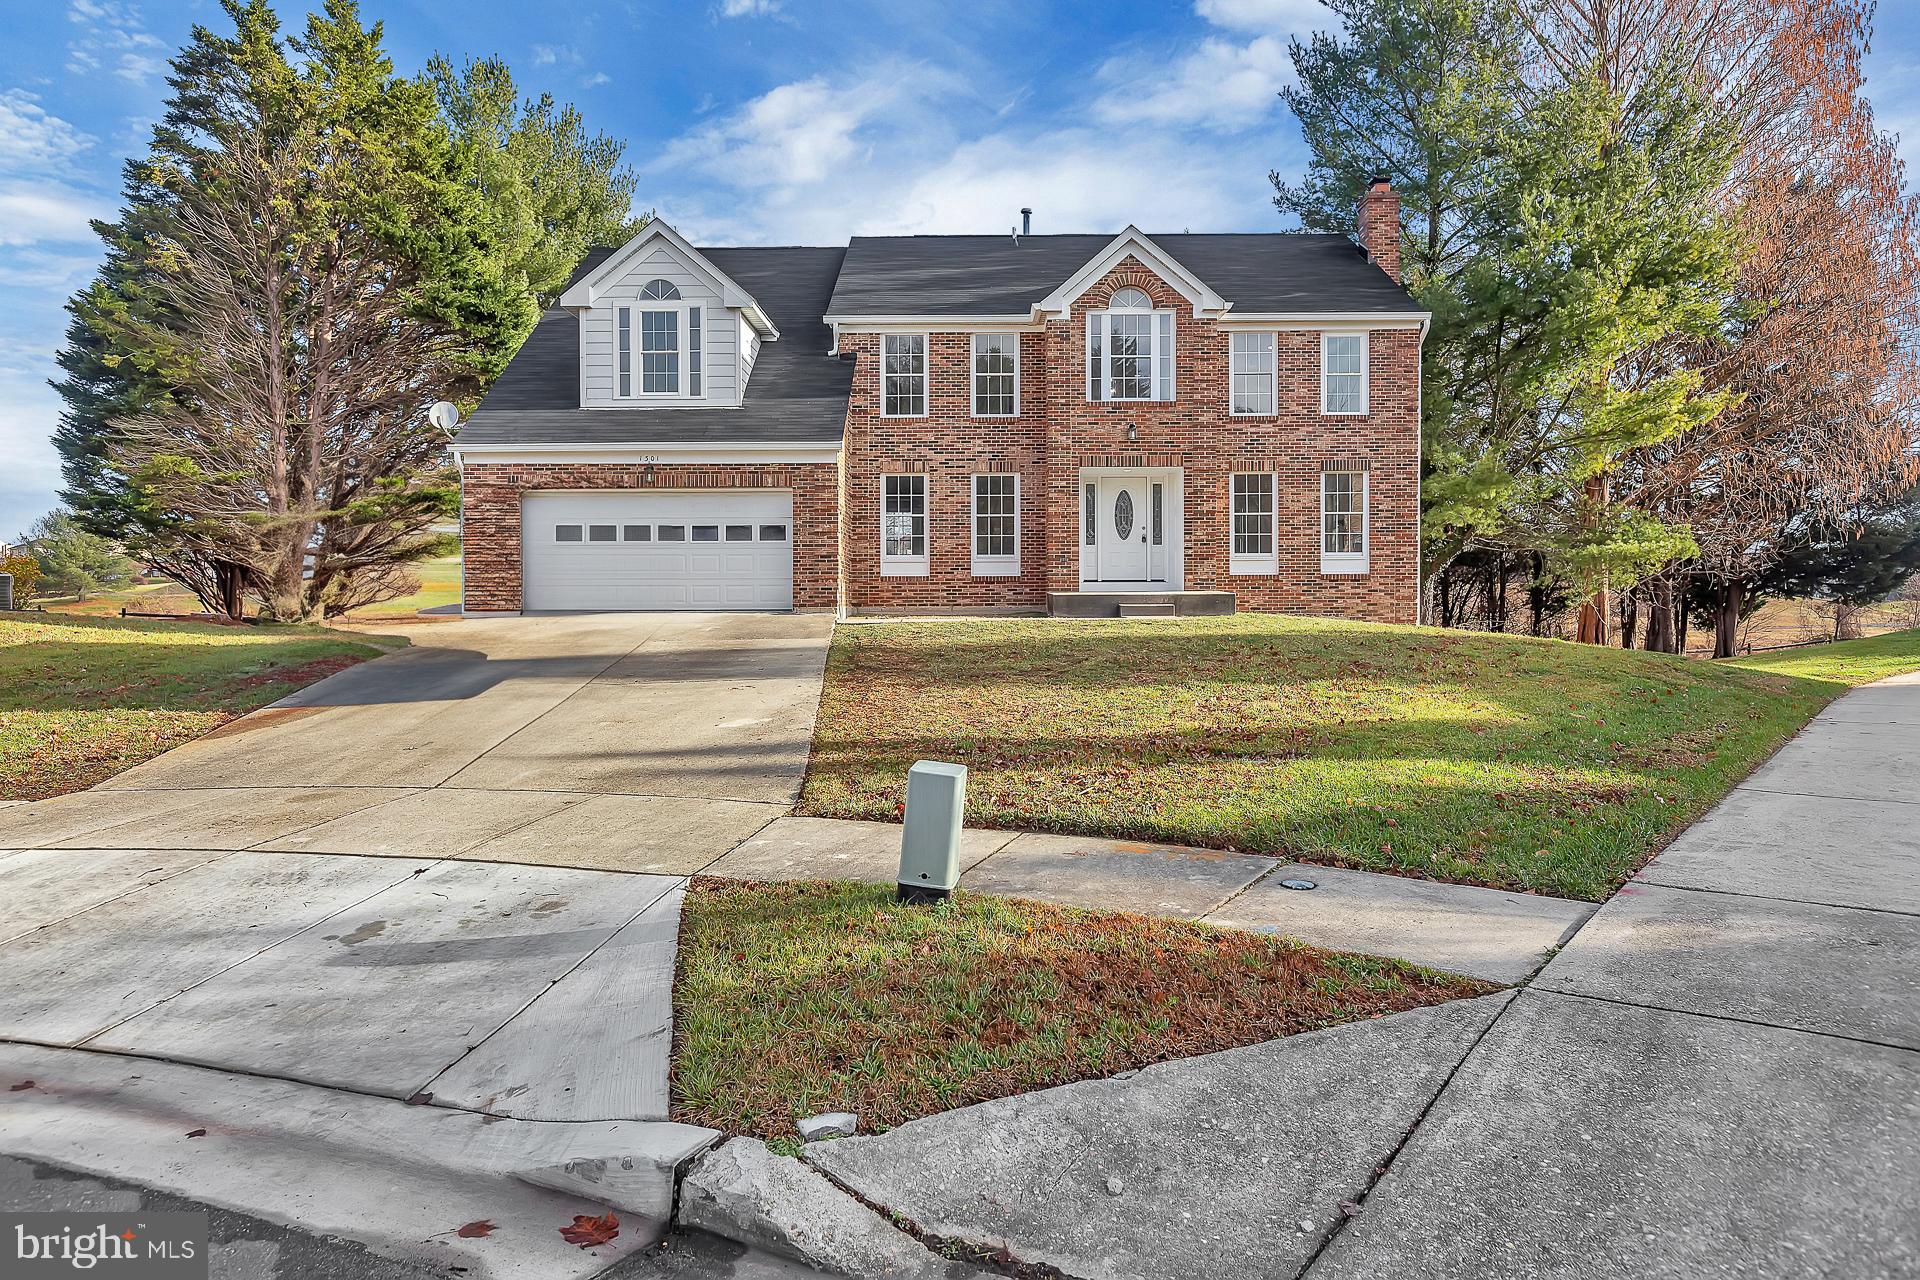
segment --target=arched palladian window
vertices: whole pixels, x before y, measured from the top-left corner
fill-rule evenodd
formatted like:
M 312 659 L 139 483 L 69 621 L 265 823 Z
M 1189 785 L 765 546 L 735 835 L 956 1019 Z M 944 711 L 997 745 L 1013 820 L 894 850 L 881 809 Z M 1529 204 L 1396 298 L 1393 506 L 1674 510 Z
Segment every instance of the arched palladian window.
M 700 305 L 683 305 L 681 292 L 671 281 L 655 278 L 642 286 L 639 306 L 615 308 L 616 396 L 625 399 L 638 396 L 703 397 L 703 314 Z
M 1155 309 L 1148 293 L 1130 285 L 1114 291 L 1105 310 L 1088 313 L 1088 399 L 1094 401 L 1171 401 L 1174 397 L 1173 358 L 1173 311 Z

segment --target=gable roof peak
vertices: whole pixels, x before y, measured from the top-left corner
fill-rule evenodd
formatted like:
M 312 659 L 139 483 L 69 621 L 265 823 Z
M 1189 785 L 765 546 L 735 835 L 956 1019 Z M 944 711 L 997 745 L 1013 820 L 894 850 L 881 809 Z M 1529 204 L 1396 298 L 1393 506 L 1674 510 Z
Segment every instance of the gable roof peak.
M 1128 256 L 1135 257 L 1185 298 L 1196 317 L 1204 313 L 1223 314 L 1232 306 L 1193 272 L 1164 250 L 1134 224 L 1130 224 L 1064 282 L 1040 301 L 1036 309 L 1045 314 L 1066 315 L 1077 299 Z
M 723 306 L 740 310 L 750 323 L 768 339 L 778 339 L 779 331 L 755 297 L 725 273 L 665 220 L 656 217 L 649 219 L 635 235 L 568 287 L 559 297 L 558 306 L 571 310 L 584 310 L 595 306 L 607 286 L 622 275 L 639 257 L 643 250 L 656 241 L 664 241 L 687 266 L 707 276 L 721 296 Z

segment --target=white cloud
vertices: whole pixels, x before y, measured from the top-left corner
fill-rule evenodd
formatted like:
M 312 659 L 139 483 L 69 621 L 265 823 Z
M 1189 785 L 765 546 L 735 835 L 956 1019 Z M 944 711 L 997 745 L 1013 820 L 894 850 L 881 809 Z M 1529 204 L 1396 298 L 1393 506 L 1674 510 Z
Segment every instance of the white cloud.
M 44 382 L 46 371 L 0 367 L 0 539 L 11 540 L 58 502 L 56 495 L 62 481 L 58 457 L 49 436 L 57 421 L 60 405 L 58 397 Z
M 578 51 L 568 45 L 534 44 L 531 49 L 535 66 L 553 66 L 559 64 L 578 65 L 582 59 Z
M 734 18 L 754 16 L 772 16 L 782 9 L 782 0 L 722 0 L 719 10 L 720 16 L 727 18 Z
M 1328 24 L 1331 13 L 1319 0 L 1197 0 L 1195 7 L 1198 16 L 1216 26 L 1237 31 L 1296 34 Z
M 598 87 L 611 82 L 612 77 L 605 72 L 594 72 L 585 77 L 581 82 L 583 87 L 590 88 Z
M 821 76 L 778 86 L 722 118 L 690 132 L 668 146 L 656 168 L 691 168 L 729 186 L 780 193 L 817 184 L 842 173 L 896 129 L 911 133 L 928 121 L 935 98 L 964 91 L 949 74 L 925 66 L 889 64 L 876 67 L 859 79 L 836 85 Z
M 165 44 L 145 28 L 139 7 L 119 0 L 71 0 L 66 16 L 77 31 L 68 46 L 67 70 L 77 75 L 91 74 L 110 66 L 112 74 L 137 84 L 159 77 L 165 68 Z
M 27 168 L 44 168 L 70 161 L 93 144 L 94 139 L 40 107 L 36 96 L 16 89 L 0 92 L 0 164 L 18 171 Z
M 1104 88 L 1094 107 L 1099 117 L 1115 123 L 1144 122 L 1174 126 L 1185 124 L 1235 131 L 1261 126 L 1279 106 L 1278 92 L 1292 79 L 1293 70 L 1286 40 L 1278 35 L 1260 35 L 1245 43 L 1211 36 L 1175 60 L 1170 69 L 1159 56 L 1130 55 L 1107 62 L 1098 74 Z
M 55 182 L 30 183 L 0 183 L 0 246 L 25 246 L 43 242 L 74 243 L 89 241 L 93 238 L 88 219 L 113 217 L 113 207 L 110 201 Z
M 91 273 L 97 260 L 97 256 L 54 253 L 41 250 L 20 248 L 0 254 L 0 286 L 24 288 L 60 295 L 68 295 L 75 291 Z

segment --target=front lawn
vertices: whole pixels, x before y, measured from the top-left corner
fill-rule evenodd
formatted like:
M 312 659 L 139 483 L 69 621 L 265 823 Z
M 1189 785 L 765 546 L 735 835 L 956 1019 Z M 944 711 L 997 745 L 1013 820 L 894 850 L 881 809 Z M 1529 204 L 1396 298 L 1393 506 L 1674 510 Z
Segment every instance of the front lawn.
M 350 636 L 313 627 L 254 627 L 50 614 L 0 613 L 0 799 L 37 799 L 88 787 L 331 673 L 393 647 L 386 637 Z
M 1593 900 L 1603 898 L 1679 828 L 1702 812 L 1849 685 L 1920 667 L 1920 630 L 1721 663 L 1478 633 L 1248 614 L 1228 618 L 1130 621 L 948 620 L 842 626 L 834 641 L 801 813 L 897 821 L 909 765 L 925 757 L 969 766 L 969 825 L 1101 835 L 1253 851 L 1347 866 Z
M 758 884 L 698 878 L 689 887 L 682 917 L 674 1005 L 673 1118 L 789 1142 L 797 1119 L 834 1109 L 856 1112 L 868 1132 L 971 1103 L 1483 993 L 1487 984 L 1386 960 L 1321 951 L 1290 940 L 1199 925 L 961 893 L 939 907 L 900 907 L 890 887 L 843 883 Z

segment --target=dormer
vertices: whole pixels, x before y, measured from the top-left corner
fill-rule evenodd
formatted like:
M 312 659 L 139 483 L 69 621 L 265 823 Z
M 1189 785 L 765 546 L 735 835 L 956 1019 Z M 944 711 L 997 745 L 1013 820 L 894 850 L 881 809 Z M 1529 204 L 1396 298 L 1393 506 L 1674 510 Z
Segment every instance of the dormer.
M 758 301 L 665 222 L 656 219 L 562 294 L 558 305 L 576 315 L 580 348 L 580 405 L 585 409 L 734 408 L 741 404 L 762 342 L 777 340 L 780 334 Z

